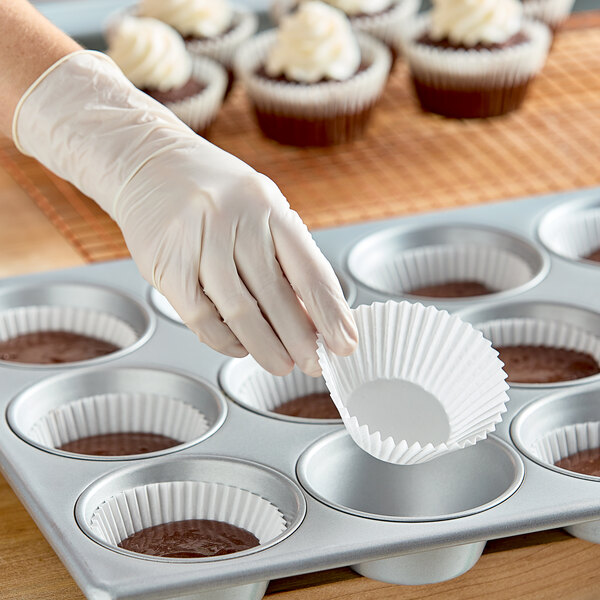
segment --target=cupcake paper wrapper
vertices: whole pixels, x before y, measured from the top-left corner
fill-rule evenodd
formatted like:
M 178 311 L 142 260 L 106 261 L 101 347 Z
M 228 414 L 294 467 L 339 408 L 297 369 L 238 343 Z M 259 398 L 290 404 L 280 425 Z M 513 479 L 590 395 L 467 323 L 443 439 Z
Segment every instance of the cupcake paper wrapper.
M 25 334 L 46 331 L 65 331 L 91 337 L 111 343 L 121 348 L 127 347 L 134 344 L 140 337 L 130 325 L 112 315 L 87 308 L 62 306 L 28 306 L 0 311 L 0 340 L 4 341 Z
M 533 19 L 537 19 L 547 24 L 552 28 L 556 28 L 570 13 L 574 4 L 574 0 L 529 0 L 523 3 L 523 12 L 526 17 Z
M 507 394 L 506 376 L 496 352 L 480 332 L 458 318 L 431 306 L 427 308 L 420 304 L 386 302 L 363 306 L 353 310 L 359 333 L 359 347 L 348 357 L 335 356 L 318 337 L 318 354 L 324 377 L 333 399 L 352 438 L 363 450 L 382 460 L 398 464 L 414 464 L 427 461 L 446 453 L 475 444 L 493 430 L 506 410 Z M 418 401 L 410 403 L 410 393 L 417 389 L 426 393 L 443 413 L 447 434 L 445 440 L 432 440 L 433 430 L 429 431 L 430 407 Z M 376 427 L 382 416 L 389 415 L 388 427 L 420 421 L 423 431 L 417 441 L 409 441 L 396 435 L 384 435 Z M 358 404 L 352 395 L 365 384 L 394 387 L 396 395 L 388 394 L 383 411 L 373 406 L 382 400 L 374 394 Z M 393 414 L 396 397 L 403 400 L 401 405 L 406 414 Z M 403 396 L 407 383 L 410 388 L 406 400 Z M 360 409 L 360 420 L 354 413 Z
M 297 367 L 287 376 L 275 376 L 266 371 L 251 357 L 231 360 L 223 377 L 222 384 L 228 394 L 238 402 L 249 407 L 263 411 L 272 411 L 282 404 L 295 398 L 313 393 L 326 392 L 327 388 L 323 379 L 311 377 L 303 373 Z
M 512 289 L 524 284 L 532 278 L 533 274 L 532 268 L 520 257 L 508 251 L 492 247 L 473 244 L 453 245 L 448 244 L 415 248 L 404 251 L 372 272 L 369 280 L 363 282 L 371 287 L 388 293 L 403 294 L 420 287 L 457 281 L 476 281 L 485 285 L 493 291 L 500 291 Z
M 391 56 L 387 49 L 381 42 L 362 34 L 357 35 L 363 58 L 369 63 L 368 68 L 345 81 L 325 82 L 307 85 L 270 80 L 257 75 L 255 71 L 263 64 L 269 51 L 276 39 L 276 32 L 272 30 L 260 34 L 244 44 L 236 56 L 235 65 L 236 74 L 243 83 L 253 103 L 262 111 L 282 115 L 312 118 L 322 118 L 348 114 L 354 114 L 374 104 L 382 92 L 391 64 Z
M 476 325 L 477 329 L 481 330 L 486 338 L 490 339 L 495 347 L 520 345 L 535 346 L 543 346 L 573 350 L 589 354 L 600 364 L 600 339 L 588 332 L 561 321 L 531 318 L 507 318 L 484 322 Z
M 511 87 L 522 83 L 533 77 L 544 65 L 550 44 L 551 38 L 548 28 L 542 23 L 525 20 L 522 29 L 531 41 L 500 50 L 449 50 L 417 43 L 417 39 L 428 29 L 430 20 L 428 14 L 416 18 L 413 25 L 402 36 L 400 43 L 402 51 L 409 64 L 413 76 L 422 82 L 433 87 L 457 89 L 475 87 L 484 89 Z
M 140 432 L 164 435 L 184 443 L 200 437 L 208 430 L 209 426 L 204 415 L 195 408 L 177 399 L 165 396 L 141 393 L 112 393 L 96 395 L 71 402 L 52 411 L 34 423 L 28 434 L 34 441 L 44 446 L 57 448 L 69 442 L 90 436 L 123 432 Z
M 185 99 L 175 102 L 165 103 L 168 108 L 194 131 L 201 132 L 207 128 L 214 120 L 222 104 L 227 84 L 227 74 L 221 66 L 209 58 L 198 56 L 192 56 L 192 77 L 206 86 L 200 93 Z
M 595 449 L 600 447 L 600 422 L 586 422 L 568 425 L 551 431 L 533 442 L 530 447 L 530 452 L 541 461 L 553 466 L 556 462 L 573 454 L 590 449 Z
M 100 541 L 116 547 L 122 540 L 143 529 L 161 524 L 183 520 L 196 519 L 205 519 L 226 522 L 244 529 L 255 535 L 262 544 L 266 544 L 282 533 L 287 527 L 285 519 L 277 507 L 259 496 L 243 489 L 223 484 L 194 481 L 176 481 L 149 484 L 126 490 L 107 499 L 99 505 L 91 517 L 90 526 L 93 533 Z
M 568 215 L 564 215 L 559 219 L 553 219 L 547 223 L 542 224 L 540 231 L 540 236 L 545 245 L 553 251 L 562 256 L 576 260 L 585 257 L 600 248 L 600 209 L 591 209 Z
M 220 63 L 228 69 L 232 68 L 234 57 L 239 46 L 254 35 L 258 27 L 258 20 L 255 14 L 249 11 L 239 8 L 235 8 L 233 12 L 233 17 L 232 28 L 228 32 L 210 39 L 187 41 L 186 46 L 190 53 L 203 56 L 207 56 Z

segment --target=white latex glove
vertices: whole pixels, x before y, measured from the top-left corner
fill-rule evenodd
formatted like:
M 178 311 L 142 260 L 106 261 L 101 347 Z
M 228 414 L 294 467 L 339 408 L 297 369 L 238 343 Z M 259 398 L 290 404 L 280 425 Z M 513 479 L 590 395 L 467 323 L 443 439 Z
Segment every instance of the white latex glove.
M 119 224 L 130 251 L 144 278 L 166 296 L 187 325 L 207 344 L 221 353 L 240 357 L 249 352 L 265 368 L 278 375 L 288 373 L 294 363 L 313 376 L 320 372 L 316 356 L 316 330 L 322 333 L 328 346 L 336 353 L 347 355 L 356 346 L 357 334 L 353 318 L 334 273 L 297 214 L 293 212 L 275 184 L 238 159 L 200 138 L 164 107 L 132 86 L 110 59 L 101 53 L 82 51 L 67 56 L 42 75 L 23 96 L 13 118 L 13 139 L 21 151 L 34 157 L 98 202 Z

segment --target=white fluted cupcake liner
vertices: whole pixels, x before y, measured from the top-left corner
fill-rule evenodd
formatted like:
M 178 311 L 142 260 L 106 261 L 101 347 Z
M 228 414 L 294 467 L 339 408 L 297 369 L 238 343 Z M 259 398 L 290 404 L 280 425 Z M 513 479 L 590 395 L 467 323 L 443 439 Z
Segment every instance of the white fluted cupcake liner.
M 523 3 L 523 12 L 526 17 L 539 20 L 550 26 L 555 30 L 570 13 L 574 4 L 574 0 L 528 0 Z
M 524 20 L 522 30 L 528 36 L 529 41 L 499 50 L 451 50 L 420 44 L 416 41 L 429 29 L 430 17 L 426 14 L 416 18 L 408 31 L 404 32 L 400 43 L 402 51 L 414 77 L 433 88 L 449 88 L 456 89 L 476 87 L 484 89 L 493 88 L 505 88 L 520 84 L 532 78 L 544 66 L 551 40 L 550 32 L 544 24 L 534 21 Z
M 360 16 L 354 17 L 347 15 L 354 30 L 369 34 L 379 39 L 396 50 L 398 46 L 398 34 L 418 12 L 420 0 L 393 0 L 392 4 L 389 9 L 372 15 L 365 14 Z M 298 5 L 298 0 L 276 0 L 270 6 L 270 14 L 273 20 L 277 23 Z
M 264 498 L 241 488 L 222 484 L 197 481 L 174 481 L 148 484 L 123 491 L 103 501 L 93 513 L 89 524 L 92 532 L 98 539 L 108 545 L 115 546 L 128 537 L 141 530 L 165 523 L 194 519 L 205 519 L 226 522 L 246 530 L 255 535 L 261 545 L 269 542 L 282 533 L 287 527 L 286 521 L 279 509 Z
M 79 334 L 111 343 L 120 348 L 124 348 L 133 345 L 140 337 L 132 327 L 122 320 L 110 314 L 82 307 L 60 306 L 24 306 L 0 311 L 0 341 L 5 341 L 21 335 L 39 332 L 52 331 L 63 331 Z
M 53 410 L 34 423 L 27 434 L 34 442 L 47 447 L 58 448 L 69 442 L 92 436 L 115 433 L 139 432 L 163 435 L 184 443 L 202 436 L 208 430 L 209 425 L 204 415 L 195 408 L 175 398 L 138 392 L 140 393 L 113 393 L 96 395 L 80 399 L 61 406 Z
M 256 15 L 250 11 L 237 7 L 233 9 L 232 24 L 230 30 L 221 35 L 210 38 L 187 41 L 186 46 L 190 53 L 211 58 L 222 64 L 227 70 L 232 70 L 234 57 L 240 45 L 253 36 L 258 27 L 258 19 Z
M 533 441 L 530 445 L 529 450 L 531 454 L 546 464 L 553 466 L 559 461 L 571 455 L 587 450 L 600 448 L 600 421 L 593 422 L 584 422 L 569 425 L 552 430 L 540 438 Z
M 477 329 L 481 330 L 486 338 L 490 340 L 495 347 L 510 346 L 543 346 L 577 351 L 591 355 L 600 365 L 600 338 L 584 330 L 565 322 L 556 320 L 527 317 L 491 320 L 477 325 Z
M 238 402 L 250 408 L 265 412 L 271 412 L 286 402 L 300 397 L 315 393 L 327 392 L 327 387 L 323 379 L 310 377 L 295 367 L 291 373 L 285 376 L 275 376 L 263 369 L 251 356 L 230 361 L 221 374 L 221 384 L 229 396 Z
M 208 58 L 200 56 L 192 56 L 192 78 L 205 86 L 203 90 L 197 94 L 176 102 L 170 102 L 165 104 L 172 112 L 194 131 L 201 132 L 207 129 L 214 120 L 223 102 L 228 80 L 225 70 L 216 62 Z
M 600 249 L 600 208 L 595 208 L 561 216 L 543 222 L 540 228 L 540 237 L 545 245 L 553 251 L 564 257 L 576 260 L 583 258 Z
M 473 444 L 487 436 L 501 420 L 508 399 L 506 377 L 497 353 L 479 331 L 447 312 L 419 304 L 387 302 L 358 307 L 353 311 L 359 334 L 359 345 L 354 353 L 346 357 L 335 356 L 319 338 L 318 355 L 324 378 L 349 433 L 360 447 L 377 458 L 397 464 L 416 464 Z M 408 439 L 407 432 L 417 439 Z
M 269 51 L 276 39 L 276 31 L 270 30 L 257 35 L 242 46 L 235 60 L 236 75 L 242 82 L 253 104 L 262 112 L 293 117 L 324 118 L 342 115 L 353 115 L 373 105 L 381 95 L 391 64 L 391 56 L 389 51 L 380 41 L 363 34 L 357 35 L 362 57 L 369 67 L 346 80 L 307 84 L 285 82 L 268 79 L 257 74 L 257 69 L 263 65 Z
M 475 244 L 442 244 L 409 249 L 391 258 L 372 271 L 366 284 L 373 288 L 396 294 L 409 293 L 416 288 L 453 282 L 468 281 L 475 281 L 484 285 L 495 292 L 516 288 L 528 282 L 534 275 L 532 268 L 522 257 L 503 249 Z

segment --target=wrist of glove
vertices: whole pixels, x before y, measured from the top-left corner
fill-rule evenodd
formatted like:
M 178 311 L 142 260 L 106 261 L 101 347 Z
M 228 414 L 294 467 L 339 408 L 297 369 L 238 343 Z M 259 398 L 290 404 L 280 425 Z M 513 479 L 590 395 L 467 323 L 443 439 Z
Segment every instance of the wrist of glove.
M 38 79 L 24 95 L 15 112 L 12 136 L 21 151 L 32 156 L 90 196 L 119 223 L 129 249 L 144 278 L 166 296 L 188 326 L 209 346 L 232 357 L 251 353 L 262 366 L 276 374 L 286 374 L 295 363 L 311 376 L 320 373 L 315 352 L 317 330 L 334 353 L 347 354 L 354 349 L 358 333 L 334 272 L 317 247 L 308 230 L 271 180 L 193 133 L 167 109 L 131 85 L 107 56 L 85 50 L 65 57 Z

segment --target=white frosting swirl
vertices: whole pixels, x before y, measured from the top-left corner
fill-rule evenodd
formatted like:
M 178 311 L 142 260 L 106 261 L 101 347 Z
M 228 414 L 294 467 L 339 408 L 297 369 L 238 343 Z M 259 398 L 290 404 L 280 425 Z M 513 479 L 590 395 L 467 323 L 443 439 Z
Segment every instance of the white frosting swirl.
M 348 15 L 367 14 L 377 13 L 383 11 L 392 5 L 393 0 L 324 0 L 330 5 L 341 10 Z
M 174 27 L 181 35 L 202 38 L 213 37 L 224 33 L 230 25 L 232 20 L 232 8 L 227 0 L 140 0 L 138 6 L 138 15 L 158 19 Z
M 349 21 L 342 12 L 316 0 L 311 0 L 301 4 L 298 10 L 284 18 L 277 35 L 276 41 L 271 49 L 266 61 L 265 68 L 268 75 L 273 76 L 283 75 L 290 80 L 306 83 L 312 83 L 325 79 L 346 80 L 357 72 L 361 61 L 360 50 Z
M 109 47 L 108 54 L 117 64 L 129 80 L 138 88 L 147 88 L 165 91 L 181 86 L 189 80 L 192 72 L 192 63 L 182 38 L 174 29 L 156 19 L 146 18 L 137 18 L 128 16 L 120 20 L 110 32 Z
M 522 4 L 517 0 L 433 0 L 434 5 L 431 15 L 432 19 L 430 33 L 431 37 L 436 40 L 448 38 L 451 43 L 469 46 L 474 46 L 479 43 L 486 44 L 503 43 L 520 31 L 522 22 Z

